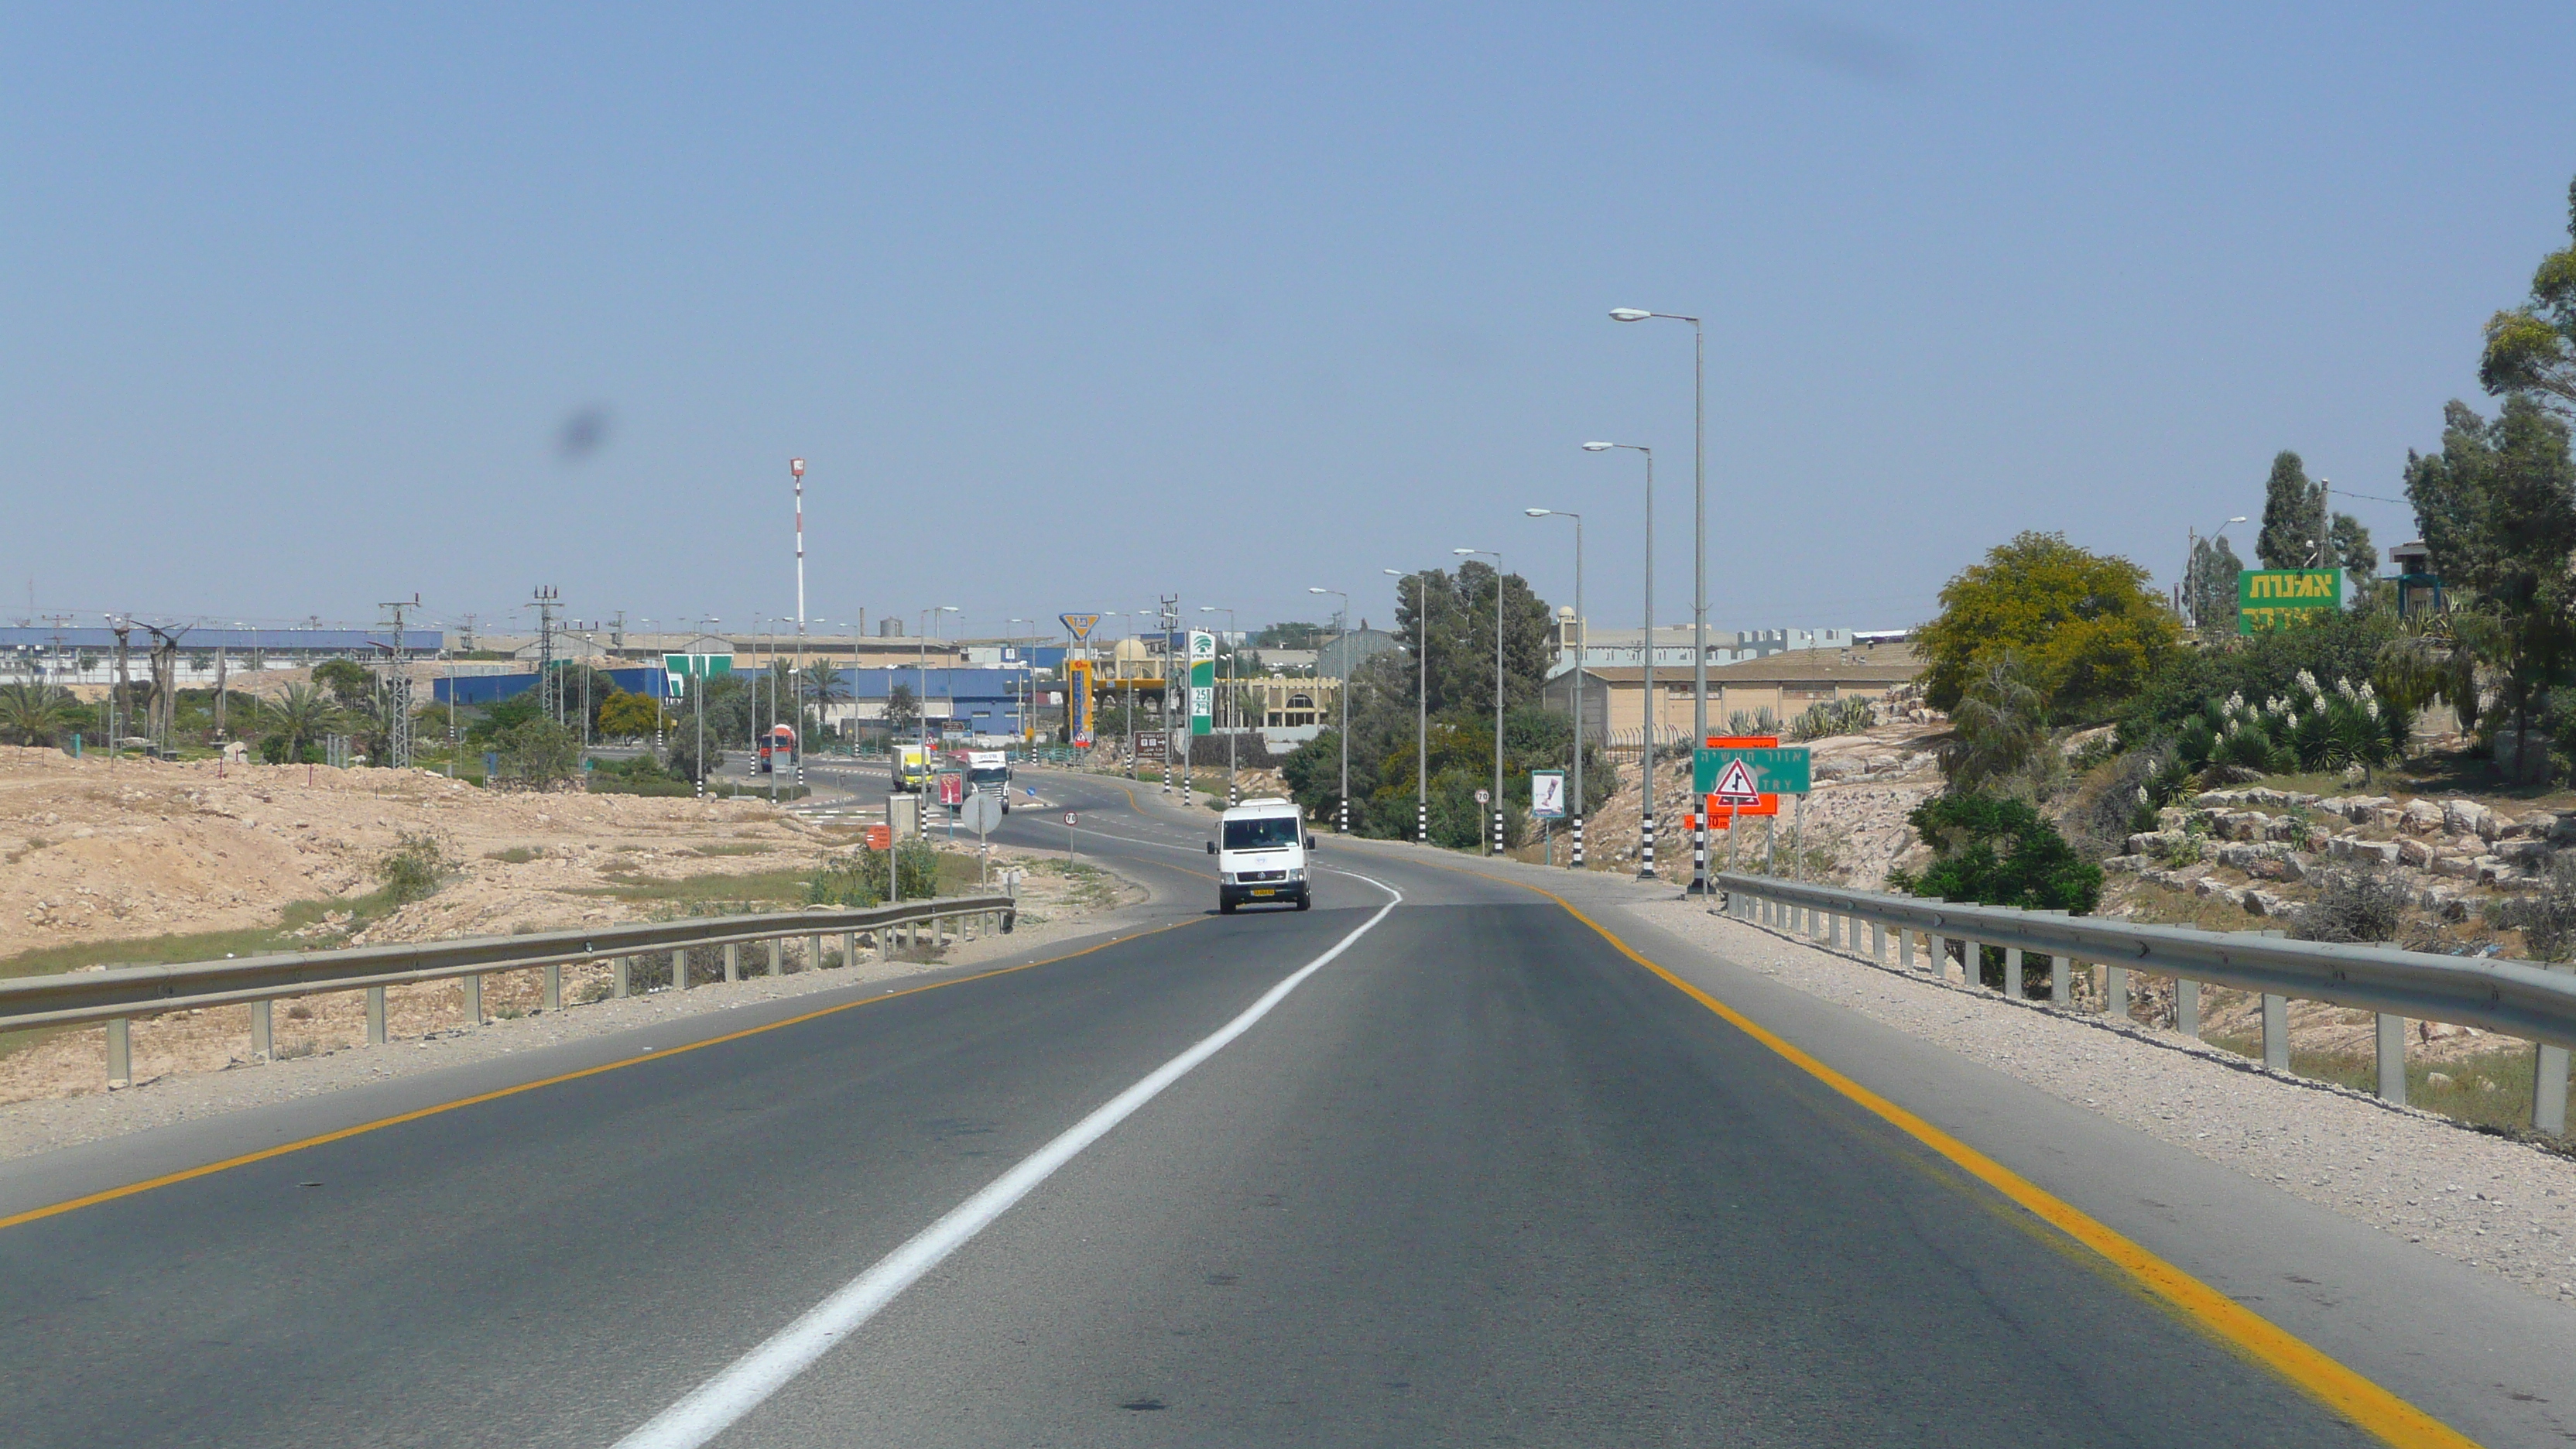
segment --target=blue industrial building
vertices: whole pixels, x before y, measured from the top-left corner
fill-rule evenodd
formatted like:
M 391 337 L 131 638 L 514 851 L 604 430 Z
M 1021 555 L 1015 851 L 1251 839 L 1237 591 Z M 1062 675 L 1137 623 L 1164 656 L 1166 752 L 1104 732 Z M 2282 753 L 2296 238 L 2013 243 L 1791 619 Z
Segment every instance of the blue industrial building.
M 1044 706 L 1048 686 L 1024 667 L 914 669 L 897 667 L 840 670 L 851 692 L 851 703 L 836 707 L 833 717 L 865 723 L 883 721 L 886 703 L 897 684 L 913 692 L 927 718 L 946 730 L 983 734 L 1012 734 L 1020 730 L 1022 700 L 1034 688 L 1039 706 Z
M 452 690 L 454 703 L 471 708 L 486 705 L 533 690 L 539 676 L 531 671 L 438 678 L 433 683 L 433 702 L 444 705 L 450 702 Z M 621 691 L 659 698 L 672 698 L 671 676 L 660 668 L 642 667 L 596 671 L 614 682 Z

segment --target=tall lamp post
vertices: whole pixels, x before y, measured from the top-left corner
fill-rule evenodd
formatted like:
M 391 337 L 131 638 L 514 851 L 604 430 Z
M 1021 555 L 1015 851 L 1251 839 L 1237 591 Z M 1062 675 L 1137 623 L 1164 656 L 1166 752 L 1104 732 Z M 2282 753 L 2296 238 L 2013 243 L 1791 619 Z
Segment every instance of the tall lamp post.
M 1226 654 L 1227 725 L 1228 743 L 1227 795 L 1229 808 L 1240 803 L 1237 775 L 1237 736 L 1239 732 L 1239 706 L 1235 701 L 1235 656 L 1238 645 L 1230 642 Z M 1199 612 L 1223 613 L 1227 616 L 1229 640 L 1237 633 L 1236 610 L 1229 608 L 1201 605 Z
M 2190 626 L 2196 630 L 2202 626 L 2198 616 L 2198 601 L 2195 596 L 2197 548 L 2202 536 L 2195 530 L 2190 530 L 2183 579 L 2183 615 Z M 2249 521 L 2246 516 L 2233 516 L 2215 528 L 2209 537 L 2213 543 L 2224 534 L 2226 527 Z
M 1417 695 L 1418 711 L 1417 734 L 1417 843 L 1428 844 L 1427 812 L 1427 595 L 1420 575 L 1416 573 L 1417 654 L 1418 676 Z M 1401 582 L 1406 576 L 1396 569 L 1386 568 L 1381 572 L 1399 580 L 1399 603 Z
M 1496 670 L 1494 768 L 1490 818 L 1491 826 L 1490 853 L 1499 855 L 1504 852 L 1503 732 L 1505 701 L 1504 678 L 1504 567 L 1502 555 L 1498 551 L 1455 548 L 1452 553 L 1459 556 L 1485 556 L 1494 559 L 1496 587 Z
M 960 612 L 960 607 L 943 605 L 919 610 L 920 624 L 916 634 L 917 676 L 919 695 L 916 700 L 917 740 L 926 752 L 927 745 L 926 712 L 927 696 L 926 673 L 926 651 L 927 629 L 932 618 L 941 613 Z
M 1595 441 L 1580 445 L 1587 451 L 1599 453 L 1619 447 L 1640 452 L 1645 457 L 1645 569 L 1643 675 L 1644 730 L 1641 754 L 1642 764 L 1641 858 L 1639 879 L 1653 879 L 1657 875 L 1654 856 L 1655 834 L 1653 779 L 1658 707 L 1654 692 L 1653 585 L 1654 542 L 1653 535 L 1653 449 L 1643 445 Z
M 1020 725 L 1024 755 L 1033 745 L 1033 724 L 1034 666 L 1032 658 L 1024 657 L 1020 660 L 1021 674 Z M 1034 649 L 1035 630 L 1039 621 L 1014 616 L 1007 620 L 1006 624 L 1028 624 L 1033 632 L 1028 636 L 1013 635 L 1014 641 L 1024 648 Z
M 1563 517 L 1573 520 L 1575 527 L 1575 610 L 1578 639 L 1573 679 L 1573 763 L 1572 868 L 1584 869 L 1584 697 L 1585 643 L 1583 632 L 1587 630 L 1583 600 L 1583 515 L 1578 512 L 1529 507 L 1524 513 L 1531 518 Z
M 1335 596 L 1341 600 L 1340 633 L 1343 643 L 1343 673 L 1337 684 L 1340 708 L 1340 772 L 1336 833 L 1346 834 L 1349 828 L 1348 759 L 1349 696 L 1351 691 L 1350 666 L 1348 645 L 1349 597 L 1345 591 L 1310 586 L 1310 594 Z
M 696 668 L 692 663 L 690 688 L 695 719 L 695 752 L 692 771 L 696 778 L 695 795 L 702 800 L 706 793 L 706 779 L 708 768 L 706 763 L 704 697 L 709 676 Z M 720 620 L 709 616 L 702 621 L 701 633 L 711 633 Z
M 1688 323 L 1694 330 L 1694 573 L 1693 748 L 1705 744 L 1708 737 L 1707 618 L 1705 522 L 1706 506 L 1704 433 L 1705 407 L 1704 366 L 1704 329 L 1699 317 L 1620 307 L 1609 314 L 1613 320 L 1624 323 L 1648 320 L 1674 320 Z M 1694 831 L 1694 872 L 1688 894 L 1704 894 L 1708 889 L 1706 874 L 1706 826 L 1703 820 Z M 1653 647 L 1650 630 L 1647 643 L 1649 655 Z

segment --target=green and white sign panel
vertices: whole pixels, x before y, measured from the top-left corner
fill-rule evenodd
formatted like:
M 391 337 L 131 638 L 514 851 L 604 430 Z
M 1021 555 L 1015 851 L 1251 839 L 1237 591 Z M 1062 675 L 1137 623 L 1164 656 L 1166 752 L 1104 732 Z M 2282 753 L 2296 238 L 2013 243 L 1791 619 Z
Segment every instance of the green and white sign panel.
M 686 694 L 686 681 L 693 678 L 710 678 L 732 675 L 733 655 L 697 654 L 665 654 L 665 666 L 674 695 Z
M 1216 642 L 1212 633 L 1193 631 L 1188 634 L 1190 731 L 1194 735 L 1212 734 L 1215 673 Z
M 1696 751 L 1694 761 L 1694 786 L 1696 795 L 1705 796 L 1717 790 L 1720 776 L 1729 761 L 1740 759 L 1748 765 L 1760 793 L 1768 795 L 1803 794 L 1810 790 L 1810 750 L 1805 747 L 1703 747 Z

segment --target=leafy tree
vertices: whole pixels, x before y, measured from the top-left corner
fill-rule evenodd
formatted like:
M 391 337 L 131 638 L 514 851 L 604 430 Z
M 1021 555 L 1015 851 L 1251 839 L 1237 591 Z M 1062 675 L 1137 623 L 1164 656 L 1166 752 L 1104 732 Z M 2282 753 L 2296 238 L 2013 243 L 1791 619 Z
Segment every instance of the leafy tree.
M 538 693 L 532 688 L 481 706 L 479 716 L 466 726 L 465 739 L 477 748 L 489 748 L 503 732 L 541 717 Z
M 1941 592 L 1942 613 L 1922 630 L 1918 645 L 1930 661 L 1925 694 L 1935 708 L 1953 709 L 1990 663 L 2008 654 L 2018 658 L 2024 679 L 2045 701 L 2052 721 L 2081 724 L 2107 718 L 2148 683 L 2176 652 L 2180 626 L 2161 597 L 2147 587 L 2147 571 L 2124 558 L 2090 553 L 2054 533 L 2024 532 L 1954 577 Z
M 655 735 L 658 725 L 668 721 L 657 699 L 641 694 L 625 692 L 621 690 L 604 700 L 599 707 L 596 734 L 609 738 L 639 738 Z
M 373 697 L 377 682 L 375 675 L 356 661 L 344 658 L 334 658 L 314 667 L 311 677 L 313 685 L 326 690 L 337 705 L 344 710 L 365 706 Z
M 577 776 L 580 771 L 579 738 L 570 730 L 551 719 L 539 717 L 508 728 L 497 739 L 502 779 L 531 788 L 545 788 Z
M 2524 778 L 2531 713 L 2548 685 L 2560 679 L 2576 654 L 2576 579 L 2570 575 L 2570 550 L 2576 550 L 2576 460 L 2570 460 L 2568 423 L 2547 413 L 2528 393 L 2516 393 L 2491 422 L 2456 400 L 2447 406 L 2442 453 L 2409 456 L 2405 479 L 2434 571 L 2461 595 L 2451 623 L 2458 645 L 2495 672 L 2517 731 L 2514 778 Z
M 2082 860 L 2052 823 L 2027 800 L 2006 796 L 1948 793 L 1930 798 L 1908 815 L 1909 821 L 1936 853 L 1936 859 L 1919 874 L 1891 871 L 1888 884 L 1895 890 L 1946 900 L 2085 914 L 2098 906 L 2102 883 L 2101 867 Z
M 2335 566 L 2356 572 L 2366 578 L 2376 574 L 2379 564 L 2379 553 L 2372 541 L 2368 529 L 2350 514 L 2337 513 L 2333 517 L 2329 541 Z
M 664 766 L 673 776 L 694 782 L 721 767 L 725 759 L 719 736 L 711 732 L 707 735 L 703 760 L 699 755 L 698 735 L 693 721 L 684 716 L 675 721 L 667 737 Z
M 0 685 L 0 741 L 23 746 L 56 745 L 77 728 L 82 713 L 69 690 L 50 684 L 19 680 Z
M 889 690 L 884 719 L 898 736 L 912 733 L 921 717 L 920 703 L 910 685 L 896 682 Z
M 2045 700 L 2026 682 L 2016 658 L 2008 653 L 1990 661 L 1951 711 L 1954 734 L 1937 756 L 1951 791 L 1962 793 L 2014 793 L 2032 796 L 2048 784 L 2063 762 L 2049 731 Z
M 2266 486 L 2266 501 L 2256 547 L 2257 556 L 2265 569 L 2288 569 L 2312 566 L 2315 558 L 2315 540 L 2323 498 L 2321 488 L 2307 478 L 2300 455 L 2285 449 L 2276 455 Z
M 1317 648 L 1329 631 L 1326 625 L 1308 622 L 1280 622 L 1264 627 L 1251 639 L 1252 647 L 1287 650 L 1304 650 Z
M 2224 536 L 2213 539 L 2197 539 L 2187 568 L 2184 591 L 2185 605 L 2194 628 L 2206 635 L 2234 632 L 2237 614 L 2239 578 L 2245 566 Z
M 1454 574 L 1434 569 L 1406 576 L 1397 583 L 1397 651 L 1378 657 L 1400 662 L 1402 677 L 1388 680 L 1408 709 L 1419 695 L 1421 673 L 1414 652 L 1427 621 L 1430 711 L 1434 716 L 1460 712 L 1482 716 L 1490 726 L 1495 696 L 1495 618 L 1498 579 L 1493 566 L 1471 559 Z M 1556 653 L 1551 609 L 1518 574 L 1501 578 L 1505 710 L 1535 703 Z
M 2496 312 L 2487 325 L 2479 378 L 2489 394 L 2522 395 L 2563 415 L 2576 415 L 2576 246 L 2551 252 L 2543 258 L 2535 272 L 2528 301 L 2521 307 Z M 2576 240 L 2576 181 L 2569 190 L 2569 234 Z

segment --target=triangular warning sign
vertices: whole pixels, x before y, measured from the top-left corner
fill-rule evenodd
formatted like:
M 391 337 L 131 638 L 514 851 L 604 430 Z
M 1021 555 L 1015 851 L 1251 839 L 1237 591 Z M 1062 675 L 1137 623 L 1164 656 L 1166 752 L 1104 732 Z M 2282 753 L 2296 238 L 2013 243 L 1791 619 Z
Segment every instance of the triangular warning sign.
M 1753 773 L 1744 759 L 1737 757 L 1726 762 L 1709 796 L 1716 804 L 1734 806 L 1759 806 L 1762 798 Z
M 1089 633 L 1095 628 L 1103 616 L 1097 613 L 1083 614 L 1059 614 L 1059 619 L 1077 642 L 1086 641 Z

